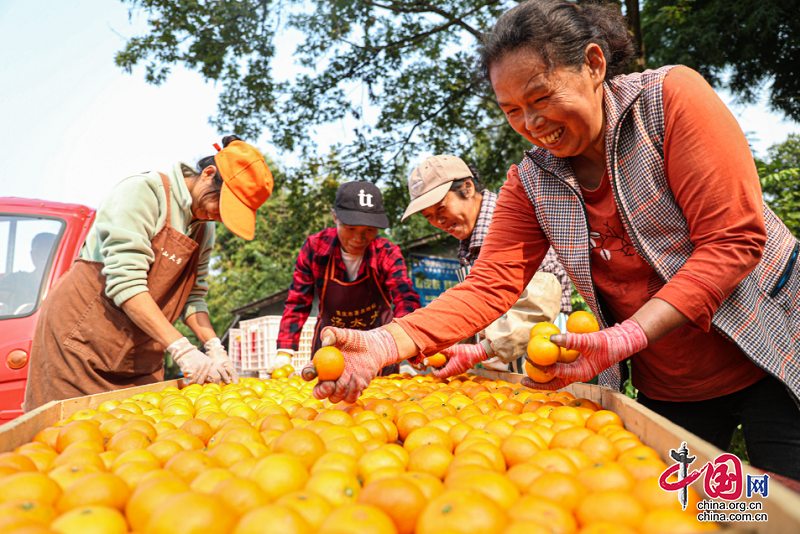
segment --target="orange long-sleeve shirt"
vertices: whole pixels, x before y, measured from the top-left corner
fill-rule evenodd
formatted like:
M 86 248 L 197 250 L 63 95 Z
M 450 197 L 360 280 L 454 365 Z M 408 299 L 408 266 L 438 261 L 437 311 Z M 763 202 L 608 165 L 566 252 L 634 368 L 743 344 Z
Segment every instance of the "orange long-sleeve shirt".
M 684 212 L 695 250 L 682 269 L 653 295 L 670 303 L 690 319 L 690 323 L 667 336 L 672 340 L 685 339 L 684 350 L 676 353 L 682 343 L 655 343 L 634 360 L 634 384 L 651 398 L 665 400 L 703 400 L 735 391 L 759 380 L 765 373 L 749 361 L 739 349 L 709 329 L 715 310 L 759 261 L 766 240 L 760 184 L 747 141 L 734 117 L 698 73 L 680 66 L 666 76 L 663 88 L 665 121 L 664 160 L 671 191 Z M 397 321 L 424 354 L 435 352 L 478 332 L 506 311 L 516 301 L 550 247 L 521 183 L 516 167 L 511 168 L 500 195 L 490 229 L 478 260 L 466 281 L 451 289 L 424 308 Z M 603 277 L 594 280 L 600 294 L 613 294 L 616 301 L 610 304 L 620 322 L 633 314 L 651 296 L 636 289 L 630 295 L 615 293 L 612 287 L 602 287 L 613 282 Z M 652 269 L 638 269 L 645 293 Z M 706 350 L 695 351 L 696 345 Z

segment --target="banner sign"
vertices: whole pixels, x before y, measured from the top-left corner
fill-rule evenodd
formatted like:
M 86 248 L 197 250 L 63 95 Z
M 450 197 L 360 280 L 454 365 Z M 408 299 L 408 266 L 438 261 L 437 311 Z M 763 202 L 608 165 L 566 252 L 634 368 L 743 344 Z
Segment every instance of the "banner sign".
M 410 254 L 410 261 L 411 265 L 410 274 L 414 290 L 419 294 L 423 307 L 431 302 L 443 292 L 459 283 L 457 271 L 461 266 L 458 260 Z

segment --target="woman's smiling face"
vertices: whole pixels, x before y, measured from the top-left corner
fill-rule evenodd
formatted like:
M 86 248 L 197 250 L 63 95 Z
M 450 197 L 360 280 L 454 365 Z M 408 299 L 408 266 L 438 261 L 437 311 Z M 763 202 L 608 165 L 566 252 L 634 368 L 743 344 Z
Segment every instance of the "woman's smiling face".
M 598 45 L 590 44 L 587 48 L 587 62 L 579 67 L 550 67 L 538 53 L 524 48 L 508 54 L 492 65 L 489 71 L 490 79 L 499 105 L 512 128 L 533 144 L 549 151 L 554 155 L 561 158 L 579 156 L 602 147 L 604 136 L 603 88 L 602 83 L 605 76 L 605 60 Z

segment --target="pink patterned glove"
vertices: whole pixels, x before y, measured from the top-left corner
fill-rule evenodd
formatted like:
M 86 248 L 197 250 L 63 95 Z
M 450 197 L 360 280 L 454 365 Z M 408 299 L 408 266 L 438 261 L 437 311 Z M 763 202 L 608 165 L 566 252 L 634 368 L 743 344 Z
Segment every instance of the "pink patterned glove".
M 454 345 L 447 349 L 441 351 L 444 355 L 448 357 L 448 362 L 441 369 L 433 369 L 432 374 L 438 378 L 444 378 L 464 373 L 478 363 L 487 360 L 488 356 L 482 344 L 460 344 Z
M 545 372 L 574 381 L 584 381 L 589 380 L 604 370 L 647 347 L 649 342 L 645 333 L 639 324 L 634 319 L 628 319 L 622 323 L 595 333 L 585 334 L 563 334 L 566 338 L 564 345 L 568 350 L 577 350 L 581 353 L 575 361 L 569 364 L 557 363 L 548 367 Z
M 342 400 L 352 404 L 361 393 L 385 366 L 400 361 L 396 344 L 391 334 L 383 328 L 366 331 L 327 327 L 322 330 L 322 346 L 333 345 L 343 353 L 345 361 L 345 368 L 340 378 L 335 381 L 326 381 L 318 383 L 312 392 L 317 399 L 329 398 L 330 402 L 337 403 Z M 307 376 L 304 368 L 302 376 Z M 311 363 L 306 368 L 312 367 Z
M 553 391 L 561 389 L 576 381 L 575 380 L 557 377 L 550 381 L 545 383 L 534 382 L 533 380 L 526 376 L 521 380 L 520 384 L 531 389 L 544 390 L 553 390 Z

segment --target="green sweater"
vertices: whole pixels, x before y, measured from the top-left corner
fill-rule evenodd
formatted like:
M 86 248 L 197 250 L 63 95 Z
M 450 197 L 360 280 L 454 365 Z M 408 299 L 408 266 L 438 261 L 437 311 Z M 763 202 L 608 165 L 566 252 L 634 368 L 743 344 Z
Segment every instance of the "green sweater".
M 155 257 L 151 244 L 153 237 L 163 228 L 166 217 L 166 197 L 159 172 L 153 171 L 126 178 L 114 187 L 109 195 L 101 204 L 81 252 L 80 257 L 87 260 L 101 262 L 105 265 L 102 272 L 106 277 L 106 294 L 118 306 L 137 294 L 147 291 L 147 275 Z M 213 222 L 206 222 L 207 227 L 204 239 L 201 244 L 197 278 L 183 311 L 184 318 L 198 312 L 208 312 L 205 299 L 208 289 L 207 277 L 215 238 L 215 226 Z M 171 198 L 171 224 L 174 229 L 187 235 L 192 216 L 191 209 L 192 200 L 184 179 L 179 161 L 165 174 L 169 177 Z

